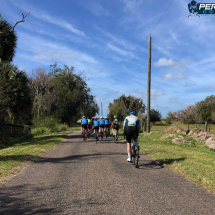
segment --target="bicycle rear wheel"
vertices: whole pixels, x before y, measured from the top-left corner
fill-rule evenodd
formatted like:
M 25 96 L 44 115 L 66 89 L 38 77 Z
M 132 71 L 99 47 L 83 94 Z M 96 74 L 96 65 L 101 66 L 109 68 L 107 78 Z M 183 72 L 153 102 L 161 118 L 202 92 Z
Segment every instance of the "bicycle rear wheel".
M 137 145 L 135 145 L 134 148 L 134 164 L 135 168 L 136 168 L 140 167 L 138 166 L 139 160 L 139 151 Z
M 83 128 L 83 141 L 85 141 L 85 128 Z

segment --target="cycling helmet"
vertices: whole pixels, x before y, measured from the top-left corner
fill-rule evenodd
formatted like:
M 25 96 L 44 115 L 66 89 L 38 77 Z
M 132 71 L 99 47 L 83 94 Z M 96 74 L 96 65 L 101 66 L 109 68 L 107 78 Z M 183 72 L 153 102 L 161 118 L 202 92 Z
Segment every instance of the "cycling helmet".
M 107 117 L 104 118 L 107 119 Z
M 100 119 L 103 119 L 103 116 L 101 116 Z
M 86 118 L 84 115 L 82 118 Z
M 136 110 L 132 109 L 130 110 L 130 114 L 136 115 Z
M 117 117 L 117 115 L 115 115 L 114 118 L 115 120 Z

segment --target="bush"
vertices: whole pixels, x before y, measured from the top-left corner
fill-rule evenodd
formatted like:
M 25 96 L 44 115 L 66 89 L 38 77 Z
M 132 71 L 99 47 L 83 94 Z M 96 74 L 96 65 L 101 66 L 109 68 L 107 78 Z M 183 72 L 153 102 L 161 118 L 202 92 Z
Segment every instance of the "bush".
M 33 123 L 33 128 L 36 129 L 46 129 L 44 128 L 48 129 L 46 128 L 50 129 L 50 132 L 53 132 L 58 130 L 59 123 L 58 120 L 52 117 L 45 117 L 45 118 L 37 120 L 36 119 Z M 37 132 L 42 132 L 42 130 L 40 131 L 41 130 L 37 130 Z M 43 132 L 44 134 L 44 131 Z

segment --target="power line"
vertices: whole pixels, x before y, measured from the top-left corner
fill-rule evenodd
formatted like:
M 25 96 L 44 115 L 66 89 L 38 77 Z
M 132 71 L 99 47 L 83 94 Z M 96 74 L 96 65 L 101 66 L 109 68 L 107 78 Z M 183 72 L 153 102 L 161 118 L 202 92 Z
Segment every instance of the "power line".
M 158 24 L 164 16 L 171 6 L 173 4 L 174 0 L 170 3 L 170 5 L 169 6 L 158 21 L 153 28 L 150 33 L 151 34 L 157 26 Z M 147 43 L 148 37 L 146 40 L 145 39 L 143 43 L 135 54 L 134 56 L 131 60 L 129 66 L 128 64 L 128 68 L 129 68 L 132 62 L 132 61 L 140 51 L 145 43 L 146 41 Z M 142 66 L 142 64 L 139 68 L 138 66 L 138 69 Z M 122 89 L 121 87 L 120 91 Z
M 177 29 L 188 16 L 187 14 L 178 25 L 171 31 L 163 41 L 159 44 L 155 50 L 156 51 L 164 42 L 173 32 Z M 142 64 L 135 70 L 137 70 L 144 65 Z M 129 79 L 128 79 L 126 83 L 124 85 L 128 83 Z M 120 91 L 122 88 L 121 86 Z M 148 58 L 149 57 L 145 58 L 148 59 Z

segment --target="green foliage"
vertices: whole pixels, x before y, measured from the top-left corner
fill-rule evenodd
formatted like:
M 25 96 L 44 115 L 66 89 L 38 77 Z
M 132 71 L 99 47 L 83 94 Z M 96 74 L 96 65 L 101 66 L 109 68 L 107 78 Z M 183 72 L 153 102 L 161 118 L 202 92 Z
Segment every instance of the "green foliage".
M 12 26 L 5 20 L 0 16 L 0 60 L 3 61 L 7 62 L 11 62 L 15 54 L 15 51 L 17 39 L 16 33 L 12 30 Z
M 161 121 L 162 115 L 161 117 L 161 113 L 157 110 L 151 109 L 150 112 L 150 120 L 153 124 L 157 121 Z
M 51 116 L 57 119 L 61 122 L 72 123 L 74 122 L 83 115 L 85 115 L 90 118 L 98 113 L 99 109 L 97 105 L 94 100 L 94 97 L 90 93 L 90 89 L 88 88 L 86 83 L 80 75 L 74 74 L 74 67 L 69 67 L 65 65 L 63 69 L 57 66 L 57 62 L 56 64 L 50 65 L 50 72 L 47 74 L 43 69 L 37 69 L 35 74 L 32 75 L 31 80 L 31 87 L 33 91 L 34 103 L 33 110 L 34 118 L 37 118 Z
M 212 114 L 215 110 L 215 96 L 213 95 L 206 97 L 205 100 L 198 102 L 197 102 L 195 106 L 196 106 L 197 111 L 201 117 L 202 117 L 204 121 L 211 121 Z
M 135 97 L 130 95 L 128 96 L 123 95 L 117 99 L 114 99 L 113 103 L 110 102 L 108 108 L 109 106 L 109 115 L 108 115 L 111 120 L 113 120 L 114 116 L 114 115 L 118 115 L 117 116 L 120 121 L 124 120 L 124 118 L 128 115 L 130 110 L 133 109 L 134 109 L 137 111 L 138 115 L 143 114 L 145 111 L 145 104 L 144 104 L 142 99 L 138 98 Z
M 169 111 L 167 114 L 166 121 L 167 124 L 170 124 L 173 119 L 175 119 L 175 115 L 174 117 L 173 112 Z
M 19 124 L 23 123 L 23 124 L 31 120 L 32 101 L 31 96 L 31 90 L 29 86 L 29 81 L 27 76 L 25 72 L 21 71 L 15 66 L 11 64 L 0 62 L 0 102 L 1 100 L 0 108 L 4 113 L 4 120 L 11 123 L 15 123 Z

